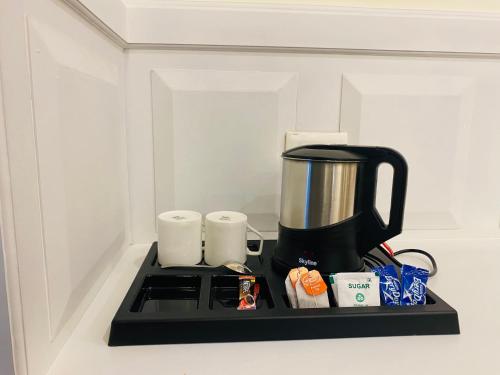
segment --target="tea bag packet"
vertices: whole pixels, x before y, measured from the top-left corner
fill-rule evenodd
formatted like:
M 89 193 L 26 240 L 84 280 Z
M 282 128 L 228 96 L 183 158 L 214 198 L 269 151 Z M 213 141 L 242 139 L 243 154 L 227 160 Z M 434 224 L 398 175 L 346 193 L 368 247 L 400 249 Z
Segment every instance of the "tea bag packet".
M 376 306 L 380 306 L 379 281 L 379 277 L 372 272 L 359 272 L 355 273 L 340 273 L 330 275 L 330 280 L 333 292 L 339 307 L 353 307 Z
M 327 287 L 320 273 L 316 270 L 313 270 L 306 273 L 302 274 L 296 284 L 296 290 L 298 305 L 299 308 L 325 308 L 330 307 L 328 298 Z
M 417 305 L 426 303 L 426 285 L 430 271 L 424 269 L 404 264 L 401 269 L 401 274 L 402 294 L 401 305 Z
M 383 304 L 389 306 L 399 306 L 401 298 L 401 286 L 395 266 L 391 264 L 381 267 L 377 267 L 372 270 L 380 279 L 380 297 Z
M 300 276 L 308 272 L 307 268 L 303 267 L 298 268 L 294 268 L 290 270 L 287 277 L 285 281 L 285 286 L 287 294 L 290 304 L 293 309 L 298 308 L 298 303 L 297 299 L 296 286 L 297 282 L 300 278 Z

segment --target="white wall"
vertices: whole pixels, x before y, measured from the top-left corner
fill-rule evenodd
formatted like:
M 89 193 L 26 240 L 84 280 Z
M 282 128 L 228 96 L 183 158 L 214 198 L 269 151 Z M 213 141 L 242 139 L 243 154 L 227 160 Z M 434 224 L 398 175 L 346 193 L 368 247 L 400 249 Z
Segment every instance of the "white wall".
M 13 309 L 22 306 L 22 316 L 15 314 L 15 320 L 22 320 L 22 324 L 14 323 L 14 334 L 23 345 L 16 353 L 16 359 L 24 362 L 29 375 L 45 373 L 122 251 L 130 242 L 129 230 L 125 132 L 124 121 L 124 71 L 125 63 L 123 51 L 61 1 L 27 1 L 3 2 L 0 14 L 0 50 L 5 128 L 1 129 L 7 149 L 1 152 L 2 164 L 1 175 L 2 225 L 8 239 L 5 250 L 11 278 L 18 271 L 18 286 L 11 282 L 13 295 L 20 293 L 20 300 L 13 299 Z M 23 367 L 19 366 L 19 373 L 23 374 Z
M 281 142 L 285 130 L 320 131 L 346 131 L 352 144 L 383 145 L 400 150 L 407 158 L 410 170 L 405 229 L 446 230 L 451 238 L 459 231 L 472 235 L 498 236 L 500 213 L 500 178 L 496 162 L 500 157 L 500 130 L 497 125 L 500 109 L 495 103 L 500 100 L 500 63 L 497 59 L 356 55 L 329 53 L 321 54 L 260 52 L 136 50 L 128 53 L 127 82 L 132 217 L 134 241 L 147 243 L 155 238 L 155 214 L 166 209 L 196 209 L 204 212 L 215 209 L 236 209 L 252 214 L 250 220 L 262 230 L 275 230 L 279 204 Z M 388 211 L 388 193 L 381 198 L 381 210 Z M 386 184 L 381 191 L 387 193 L 389 188 Z

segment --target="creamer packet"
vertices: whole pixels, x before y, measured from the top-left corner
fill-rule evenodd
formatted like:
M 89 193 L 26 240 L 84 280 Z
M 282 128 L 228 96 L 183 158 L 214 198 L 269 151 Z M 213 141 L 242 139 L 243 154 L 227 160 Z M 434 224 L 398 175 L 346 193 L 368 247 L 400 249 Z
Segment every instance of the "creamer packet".
M 426 304 L 426 285 L 430 271 L 424 269 L 404 264 L 401 269 L 401 281 L 403 293 L 401 301 L 401 305 L 413 305 Z
M 392 265 L 388 265 L 374 268 L 373 272 L 380 277 L 380 296 L 383 304 L 389 306 L 399 306 L 401 299 L 401 286 L 395 266 L 391 264 Z

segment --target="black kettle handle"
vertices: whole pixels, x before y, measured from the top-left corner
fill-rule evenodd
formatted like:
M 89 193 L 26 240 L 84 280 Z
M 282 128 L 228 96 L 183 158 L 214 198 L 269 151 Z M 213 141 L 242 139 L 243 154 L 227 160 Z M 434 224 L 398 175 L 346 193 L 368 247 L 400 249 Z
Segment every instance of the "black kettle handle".
M 402 155 L 393 149 L 381 147 L 369 148 L 368 154 L 371 154 L 367 164 L 366 179 L 363 184 L 366 189 L 364 196 L 365 200 L 364 204 L 364 208 L 369 214 L 365 223 L 367 232 L 371 234 L 367 238 L 370 242 L 367 247 L 372 248 L 393 237 L 401 233 L 403 224 L 404 211 L 406 194 L 408 170 L 406 161 Z M 390 215 L 387 226 L 380 216 L 375 206 L 377 183 L 378 168 L 383 163 L 387 163 L 393 167 L 393 174 L 391 200 Z

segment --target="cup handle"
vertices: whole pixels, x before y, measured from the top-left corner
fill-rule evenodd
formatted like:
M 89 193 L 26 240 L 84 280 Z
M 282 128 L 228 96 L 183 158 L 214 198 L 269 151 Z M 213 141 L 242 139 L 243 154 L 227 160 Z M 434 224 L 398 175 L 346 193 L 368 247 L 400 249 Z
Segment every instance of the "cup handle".
M 249 224 L 247 224 L 247 229 L 254 233 L 258 236 L 260 240 L 259 249 L 258 251 L 251 251 L 247 246 L 247 255 L 258 256 L 262 254 L 264 239 L 263 235 Z

